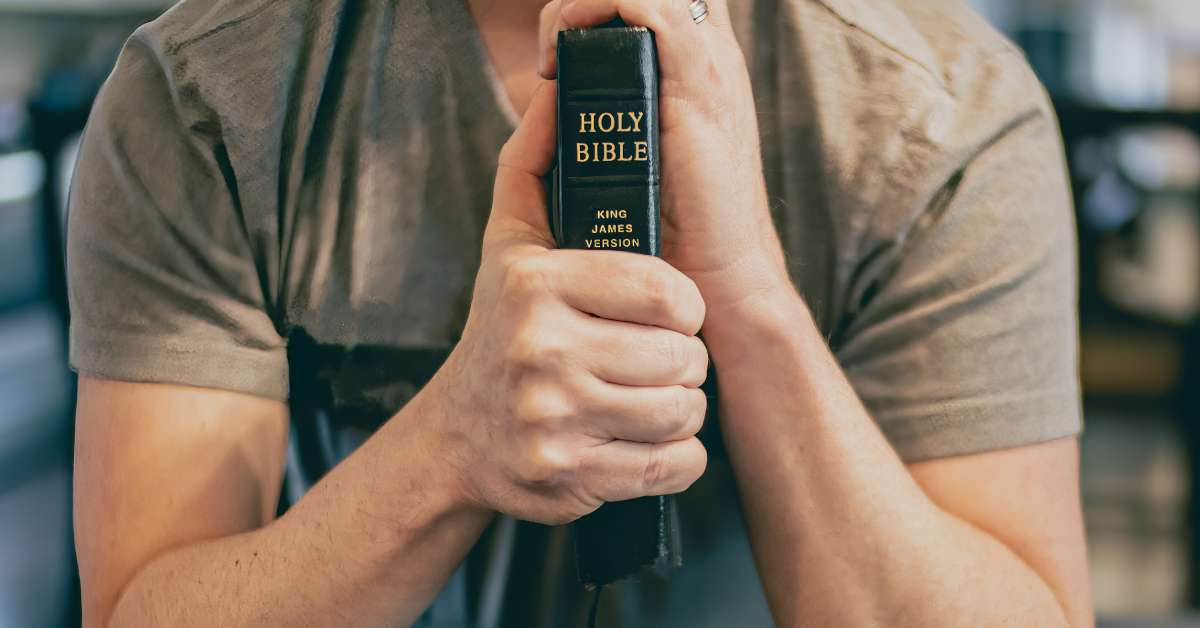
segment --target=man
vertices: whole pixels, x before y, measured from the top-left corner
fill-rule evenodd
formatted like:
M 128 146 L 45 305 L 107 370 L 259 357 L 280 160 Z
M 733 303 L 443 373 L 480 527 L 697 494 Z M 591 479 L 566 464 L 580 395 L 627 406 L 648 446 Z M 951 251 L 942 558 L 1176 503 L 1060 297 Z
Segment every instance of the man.
M 689 562 L 652 596 L 653 581 L 622 585 L 607 620 L 659 625 L 754 624 L 760 590 L 730 577 L 750 561 L 740 545 L 739 502 L 770 614 L 779 626 L 1086 626 L 1092 624 L 1078 496 L 1073 229 L 1054 115 L 1017 51 L 956 1 L 708 0 L 709 18 L 695 22 L 684 0 L 184 1 L 131 39 L 93 112 L 74 183 L 69 229 L 73 364 L 81 373 L 77 436 L 77 533 L 87 626 L 394 625 L 563 625 L 580 620 L 559 533 L 490 525 L 496 512 L 539 523 L 564 524 L 609 501 L 682 491 L 704 476 L 681 500 Z M 554 250 L 546 225 L 542 177 L 554 157 L 553 42 L 558 29 L 598 24 L 617 16 L 655 31 L 660 57 L 665 261 L 628 254 Z M 696 437 L 706 408 L 700 386 L 710 358 L 719 378 L 719 424 L 727 454 L 711 458 Z M 275 516 L 286 466 L 288 510 Z

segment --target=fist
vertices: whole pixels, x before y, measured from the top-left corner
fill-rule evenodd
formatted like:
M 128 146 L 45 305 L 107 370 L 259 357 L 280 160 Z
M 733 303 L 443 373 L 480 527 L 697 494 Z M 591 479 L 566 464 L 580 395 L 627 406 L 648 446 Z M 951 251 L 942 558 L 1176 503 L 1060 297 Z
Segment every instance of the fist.
M 709 355 L 697 335 L 705 317 L 705 305 L 694 282 L 658 258 L 610 251 L 555 250 L 546 222 L 545 191 L 540 178 L 550 166 L 554 148 L 553 89 L 546 86 L 538 91 L 523 123 L 502 151 L 494 198 L 470 312 L 461 342 L 428 387 L 439 401 L 435 427 L 467 499 L 475 505 L 541 523 L 561 524 L 588 514 L 605 502 L 680 492 L 692 484 L 705 469 L 706 453 L 695 436 L 702 424 L 707 402 L 699 387 L 706 377 Z
M 692 23 L 687 0 L 552 0 L 541 13 L 540 72 L 547 79 L 556 77 L 556 38 L 561 29 L 592 26 L 619 17 L 627 24 L 646 27 L 655 32 L 660 64 L 660 112 L 663 180 L 662 197 L 662 257 L 695 280 L 708 304 L 710 323 L 727 309 L 761 293 L 779 290 L 793 291 L 769 210 L 761 162 L 756 110 L 745 61 L 730 24 L 727 0 L 707 0 L 711 13 L 701 24 Z

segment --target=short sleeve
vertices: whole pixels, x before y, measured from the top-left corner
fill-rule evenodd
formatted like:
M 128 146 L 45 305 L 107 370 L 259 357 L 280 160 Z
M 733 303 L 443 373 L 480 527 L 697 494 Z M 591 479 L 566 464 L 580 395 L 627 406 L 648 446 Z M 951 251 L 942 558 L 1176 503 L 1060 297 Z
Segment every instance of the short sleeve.
M 1015 447 L 1077 434 L 1081 428 L 1078 356 L 1076 232 L 1060 138 L 1054 116 L 1045 105 L 1016 120 L 958 170 L 903 237 L 897 261 L 878 277 L 835 350 L 850 380 L 893 446 L 905 460 L 916 460 Z
M 70 192 L 67 232 L 67 265 L 71 316 L 70 358 L 73 369 L 96 377 L 128 381 L 170 383 L 231 390 L 282 400 L 288 395 L 286 345 L 268 311 L 269 287 L 256 266 L 256 255 L 239 208 L 235 178 L 219 138 L 219 124 L 194 101 L 195 95 L 173 81 L 161 50 L 137 34 L 129 42 L 95 103 L 81 147 Z

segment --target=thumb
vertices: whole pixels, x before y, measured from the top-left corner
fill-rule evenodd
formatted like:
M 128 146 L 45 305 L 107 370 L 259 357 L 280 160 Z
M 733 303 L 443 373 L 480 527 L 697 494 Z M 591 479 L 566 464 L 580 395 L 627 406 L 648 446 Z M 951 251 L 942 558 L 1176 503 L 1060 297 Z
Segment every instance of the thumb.
M 548 225 L 547 206 L 547 193 L 543 178 L 553 165 L 556 146 L 556 85 L 554 81 L 543 81 L 537 88 L 520 124 L 500 152 L 491 212 L 484 236 L 484 249 L 518 243 L 536 244 L 549 248 L 554 248 L 554 241 Z

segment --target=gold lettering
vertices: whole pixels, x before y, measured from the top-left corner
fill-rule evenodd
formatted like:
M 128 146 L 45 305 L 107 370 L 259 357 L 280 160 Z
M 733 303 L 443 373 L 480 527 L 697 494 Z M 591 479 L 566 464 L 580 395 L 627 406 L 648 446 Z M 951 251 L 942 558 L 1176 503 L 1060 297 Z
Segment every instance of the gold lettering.
M 634 124 L 631 132 L 640 132 L 640 124 L 645 114 L 644 112 L 630 112 L 629 114 L 632 119 Z
M 633 161 L 633 157 L 626 154 L 626 142 L 619 142 L 619 153 L 617 161 L 624 162 Z
M 628 211 L 625 209 L 600 209 L 596 211 L 596 219 L 628 219 Z
M 598 127 L 601 132 L 611 132 L 615 126 L 615 122 L 613 114 L 608 112 L 604 112 L 599 115 Z
M 598 115 L 594 112 L 580 112 L 580 119 L 579 134 L 615 131 L 623 133 L 636 133 L 641 131 L 641 123 L 644 119 L 645 112 L 630 111 L 632 112 L 619 112 L 615 114 L 608 112 L 602 112 Z
M 603 142 L 603 157 L 602 161 L 607 162 L 614 161 L 616 158 L 616 145 L 612 142 Z
M 621 112 L 617 114 L 617 131 L 624 133 L 631 132 L 632 129 L 626 124 L 626 112 Z
M 620 162 L 649 161 L 649 149 L 647 140 L 633 141 L 633 149 L 631 154 L 626 142 L 593 142 L 589 143 L 581 142 L 576 143 L 576 163 L 599 162 Z
M 637 248 L 641 246 L 640 242 L 640 238 L 634 238 L 627 237 L 623 238 L 611 238 L 585 239 L 585 248 L 626 249 Z
M 594 224 L 591 233 L 596 234 L 623 233 L 632 233 L 633 229 L 633 225 L 628 223 L 618 224 L 606 224 L 600 223 L 598 224 Z
M 580 133 L 595 132 L 595 112 L 588 112 L 586 113 L 580 113 L 581 122 L 580 127 Z
M 634 161 L 648 161 L 648 142 L 643 140 L 633 142 L 635 150 L 634 157 Z

